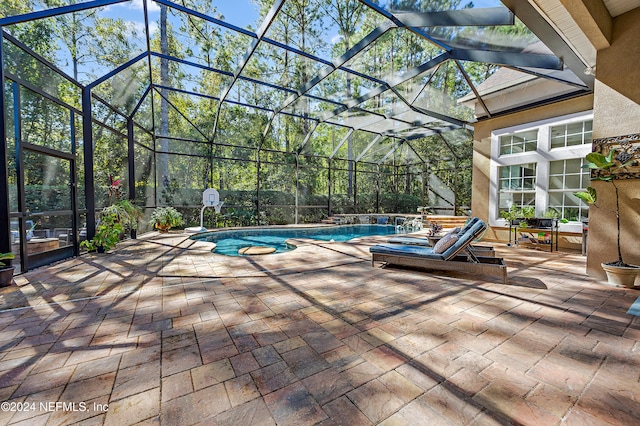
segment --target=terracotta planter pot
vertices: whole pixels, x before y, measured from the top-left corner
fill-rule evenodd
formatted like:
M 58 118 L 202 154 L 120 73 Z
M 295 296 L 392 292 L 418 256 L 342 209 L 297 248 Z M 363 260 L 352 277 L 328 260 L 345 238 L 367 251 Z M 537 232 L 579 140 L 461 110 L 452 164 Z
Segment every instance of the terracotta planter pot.
M 608 265 L 603 262 L 601 265 L 607 276 L 608 282 L 610 285 L 618 287 L 634 288 L 637 275 L 640 273 L 640 267 L 625 267 Z
M 166 225 L 156 224 L 156 229 L 161 233 L 168 233 L 168 232 L 171 227 L 171 226 Z

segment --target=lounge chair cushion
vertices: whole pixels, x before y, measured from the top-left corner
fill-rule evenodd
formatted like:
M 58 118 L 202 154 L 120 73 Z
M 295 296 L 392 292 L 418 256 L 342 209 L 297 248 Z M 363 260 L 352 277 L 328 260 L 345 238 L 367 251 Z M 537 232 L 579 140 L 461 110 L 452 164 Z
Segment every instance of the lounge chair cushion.
M 454 234 L 459 234 L 461 230 L 461 228 L 459 227 L 455 227 L 445 234 L 445 235 Z
M 428 247 L 415 245 L 387 244 L 379 244 L 369 248 L 371 253 L 400 255 L 403 256 L 423 258 L 439 260 L 445 260 L 441 254 L 434 253 L 432 247 Z
M 414 244 L 419 245 L 430 246 L 431 244 L 427 238 L 413 237 L 393 237 L 389 239 L 388 238 L 387 242 L 397 244 L 402 244 L 409 245 Z
M 460 252 L 474 240 L 482 234 L 486 228 L 486 224 L 481 220 L 477 220 L 466 231 L 458 235 L 458 240 L 452 246 L 445 250 L 443 254 L 444 258 L 448 260 L 452 258 Z
M 458 240 L 457 234 L 446 234 L 434 245 L 433 249 L 434 253 L 441 254 L 445 252 L 449 248 L 455 244 Z

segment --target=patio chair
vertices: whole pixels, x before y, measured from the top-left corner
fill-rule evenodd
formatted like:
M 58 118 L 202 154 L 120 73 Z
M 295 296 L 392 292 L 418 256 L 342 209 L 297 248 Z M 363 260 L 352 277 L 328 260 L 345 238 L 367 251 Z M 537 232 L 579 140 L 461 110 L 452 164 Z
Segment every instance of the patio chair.
M 420 245 L 394 244 L 380 244 L 371 247 L 372 259 L 372 267 L 376 261 L 392 265 L 414 267 L 423 269 L 452 271 L 497 277 L 501 278 L 503 283 L 507 284 L 507 269 L 502 258 L 480 256 L 469 248 L 470 244 L 486 230 L 487 226 L 483 221 L 478 219 L 463 232 L 462 231 L 456 236 L 452 236 L 445 241 L 444 237 L 435 247 L 428 247 Z
M 431 241 L 426 237 L 412 237 L 400 236 L 398 237 L 393 237 L 387 240 L 388 243 L 410 245 L 416 245 L 430 247 L 432 246 Z M 476 255 L 493 257 L 495 254 L 494 248 L 490 246 L 486 246 L 470 245 L 469 247 Z M 466 223 L 463 228 L 452 228 L 447 234 L 455 233 L 460 235 L 468 231 L 469 228 L 479 220 L 477 217 L 471 217 Z M 474 240 L 479 240 L 479 237 Z
M 362 224 L 370 224 L 370 217 L 367 215 L 360 215 L 359 217 L 358 215 L 359 223 Z

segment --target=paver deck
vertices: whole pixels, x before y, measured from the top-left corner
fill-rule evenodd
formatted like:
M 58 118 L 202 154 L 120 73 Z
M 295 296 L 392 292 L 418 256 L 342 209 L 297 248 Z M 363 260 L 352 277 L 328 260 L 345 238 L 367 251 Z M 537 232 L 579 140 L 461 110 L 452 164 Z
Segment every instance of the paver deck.
M 468 425 L 515 424 L 538 425 L 628 425 L 640 423 L 640 319 L 626 312 L 640 294 L 637 290 L 609 287 L 585 275 L 585 258 L 576 254 L 540 252 L 496 245 L 497 254 L 507 260 L 510 286 L 460 274 L 371 267 L 368 247 L 387 238 L 371 237 L 348 243 L 307 243 L 288 253 L 254 257 L 228 257 L 212 254 L 207 244 L 188 240 L 186 234 L 149 235 L 142 239 L 121 244 L 115 253 L 84 256 L 18 276 L 18 285 L 0 291 L 0 424 L 50 424 L 275 425 Z

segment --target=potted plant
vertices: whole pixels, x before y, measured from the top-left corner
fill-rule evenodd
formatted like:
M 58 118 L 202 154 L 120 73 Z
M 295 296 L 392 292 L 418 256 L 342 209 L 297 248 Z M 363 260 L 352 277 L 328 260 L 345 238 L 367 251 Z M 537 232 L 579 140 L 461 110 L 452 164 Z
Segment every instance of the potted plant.
M 116 213 L 102 211 L 94 237 L 90 240 L 81 241 L 81 246 L 86 248 L 90 252 L 94 251 L 103 252 L 107 251 L 115 247 L 120 240 L 120 235 L 124 232 L 124 228 Z
M 161 233 L 165 233 L 169 231 L 172 227 L 176 227 L 182 225 L 183 221 L 182 214 L 172 207 L 158 207 L 152 212 L 149 223 L 151 225 Z
M 607 276 L 609 284 L 616 286 L 624 286 L 629 288 L 633 288 L 636 277 L 640 270 L 639 266 L 628 264 L 624 262 L 621 249 L 621 230 L 619 197 L 618 188 L 615 182 L 614 171 L 627 166 L 627 162 L 617 166 L 614 160 L 615 149 L 610 149 L 608 156 L 595 152 L 589 153 L 586 157 L 587 163 L 583 167 L 598 171 L 598 175 L 591 179 L 594 180 L 609 182 L 613 185 L 615 196 L 615 209 L 605 209 L 615 213 L 617 222 L 617 250 L 618 260 L 611 262 L 606 262 L 601 264 Z M 587 203 L 598 208 L 603 208 L 597 204 L 597 191 L 592 187 L 588 187 L 585 191 L 580 191 L 573 194 Z
M 5 253 L 0 253 L 0 287 L 8 286 L 12 284 L 15 267 L 9 264 L 4 262 L 6 260 L 10 260 L 14 259 L 14 254 L 10 252 Z
M 435 222 L 432 222 L 430 228 L 430 236 L 436 236 L 441 232 L 443 228 L 442 225 L 439 224 Z
M 116 216 L 118 221 L 122 226 L 124 230 L 130 230 L 132 239 L 135 239 L 138 225 L 138 221 L 142 216 L 142 212 L 141 208 L 135 205 L 129 200 L 120 200 L 111 205 L 104 208 L 101 215 L 112 214 Z

